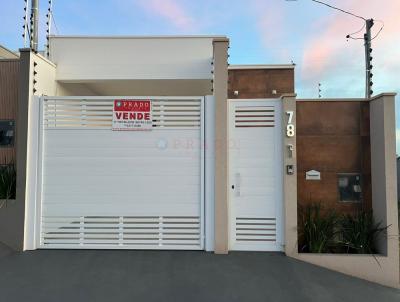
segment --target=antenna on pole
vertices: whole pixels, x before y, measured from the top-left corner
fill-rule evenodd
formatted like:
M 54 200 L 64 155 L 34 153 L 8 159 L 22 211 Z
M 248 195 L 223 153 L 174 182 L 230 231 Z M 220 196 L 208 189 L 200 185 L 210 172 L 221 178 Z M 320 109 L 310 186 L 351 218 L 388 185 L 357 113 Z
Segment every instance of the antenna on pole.
M 37 53 L 38 49 L 38 29 L 39 15 L 39 11 L 38 3 L 39 5 L 39 0 L 32 0 L 31 5 L 31 25 L 30 30 L 31 28 L 31 36 L 30 34 L 31 40 L 31 49 L 35 52 Z

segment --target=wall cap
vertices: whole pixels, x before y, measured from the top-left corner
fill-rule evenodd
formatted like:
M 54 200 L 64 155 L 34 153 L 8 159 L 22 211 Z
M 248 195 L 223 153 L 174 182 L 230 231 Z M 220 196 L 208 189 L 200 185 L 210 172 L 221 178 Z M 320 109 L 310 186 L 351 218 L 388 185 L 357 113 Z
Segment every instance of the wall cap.
M 50 35 L 49 38 L 52 39 L 187 39 L 216 38 L 229 39 L 224 35 L 146 35 L 91 35 Z
M 6 59 L 0 58 L 0 64 L 4 62 L 17 62 L 21 59 L 19 57 L 17 58 L 12 58 Z
M 42 60 L 46 63 L 47 63 L 52 66 L 56 68 L 57 67 L 56 64 L 52 62 L 48 59 L 42 55 L 38 53 L 37 54 L 33 54 L 37 56 L 37 58 L 41 59 Z
M 229 38 L 225 37 L 215 37 L 212 42 L 214 43 L 219 42 L 225 42 L 229 43 Z
M 284 93 L 286 94 L 282 94 L 280 97 L 281 99 L 286 98 L 296 98 L 297 96 L 297 94 L 295 93 Z
M 382 93 L 373 97 L 369 99 L 363 98 L 318 98 L 300 99 L 296 99 L 296 101 L 303 102 L 349 102 L 354 101 L 358 102 L 363 101 L 372 101 L 380 98 L 385 96 L 389 96 L 393 97 L 397 95 L 397 93 L 391 92 L 385 92 L 387 93 Z
M 310 99 L 297 99 L 297 101 L 304 102 L 353 102 L 351 101 L 359 102 L 368 101 L 367 99 L 363 98 L 314 98 Z
M 379 99 L 383 97 L 394 97 L 398 94 L 394 92 L 385 92 L 383 93 L 382 93 L 372 97 L 369 101 L 373 101 Z
M 240 65 L 242 64 L 236 64 L 238 65 L 233 64 L 228 67 L 229 70 L 235 70 L 240 69 L 238 70 L 245 69 L 294 69 L 296 65 L 292 64 L 246 64 Z

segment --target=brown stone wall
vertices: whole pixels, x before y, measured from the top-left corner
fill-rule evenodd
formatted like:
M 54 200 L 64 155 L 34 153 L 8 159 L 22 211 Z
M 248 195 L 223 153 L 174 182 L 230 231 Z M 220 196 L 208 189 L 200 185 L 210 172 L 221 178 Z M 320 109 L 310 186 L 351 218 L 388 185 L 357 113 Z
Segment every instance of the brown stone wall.
M 19 74 L 19 59 L 14 59 L 10 60 L 0 60 L 0 120 L 16 120 L 17 108 L 18 96 Z M 15 162 L 15 147 L 2 147 L 0 145 L 0 164 L 6 164 L 10 162 Z M 15 138 L 14 140 L 14 146 L 15 146 Z
M 286 69 L 230 69 L 228 73 L 229 77 L 228 88 L 228 98 L 232 99 L 272 98 L 278 98 L 283 94 L 294 93 L 294 68 L 288 68 Z M 238 96 L 234 95 L 234 91 L 239 91 Z M 276 90 L 276 94 L 271 93 Z
M 361 101 L 297 101 L 297 130 L 298 204 L 303 205 L 320 202 L 325 209 L 330 208 L 343 213 L 351 213 L 362 207 L 371 208 L 371 184 L 369 118 L 369 103 Z M 361 173 L 363 203 L 347 203 L 339 202 L 337 173 Z M 321 172 L 321 181 L 305 180 L 305 173 L 310 170 L 316 170 Z

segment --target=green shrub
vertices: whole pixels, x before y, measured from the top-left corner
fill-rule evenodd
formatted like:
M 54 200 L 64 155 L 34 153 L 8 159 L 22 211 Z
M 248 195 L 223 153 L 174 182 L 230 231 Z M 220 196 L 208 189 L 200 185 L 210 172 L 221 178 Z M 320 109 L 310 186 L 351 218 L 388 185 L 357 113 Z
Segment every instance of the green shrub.
M 338 253 L 367 254 L 377 254 L 376 243 L 380 236 L 383 236 L 388 227 L 384 227 L 374 221 L 373 214 L 371 211 L 360 211 L 354 215 L 337 215 L 335 211 L 331 210 L 321 211 L 321 204 L 312 204 L 299 209 L 299 252 L 318 253 L 325 253 L 329 252 Z
M 4 200 L 15 199 L 16 195 L 16 172 L 15 167 L 13 164 L 9 164 L 11 165 L 0 166 L 0 200 Z
M 300 219 L 301 225 L 299 235 L 299 252 L 320 253 L 324 253 L 331 252 L 335 245 L 335 240 L 337 233 L 338 224 L 340 219 L 334 211 L 329 211 L 324 214 L 321 213 L 321 208 L 320 204 L 313 204 L 300 209 Z
M 340 240 L 339 244 L 342 245 L 347 253 L 368 254 L 372 254 L 377 253 L 375 246 L 378 237 L 382 235 L 387 229 L 387 227 L 382 227 L 380 221 L 379 223 L 375 223 L 372 212 L 361 211 L 354 215 L 344 215 L 341 220 L 341 225 Z

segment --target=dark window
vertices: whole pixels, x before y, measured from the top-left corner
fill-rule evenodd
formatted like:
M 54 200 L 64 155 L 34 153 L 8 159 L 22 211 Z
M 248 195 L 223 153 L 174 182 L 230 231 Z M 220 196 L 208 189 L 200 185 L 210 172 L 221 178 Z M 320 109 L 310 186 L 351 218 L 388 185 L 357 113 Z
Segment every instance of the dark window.
M 361 202 L 362 195 L 361 182 L 361 175 L 356 173 L 350 173 L 344 174 L 338 174 L 338 179 L 339 201 L 342 202 Z
M 7 147 L 12 146 L 14 145 L 15 127 L 15 121 L 9 120 L 0 120 L 0 147 Z

